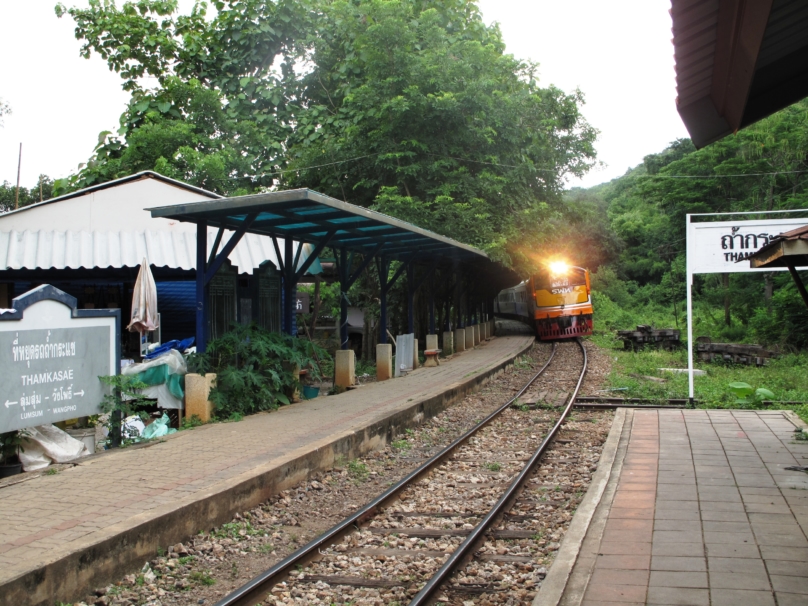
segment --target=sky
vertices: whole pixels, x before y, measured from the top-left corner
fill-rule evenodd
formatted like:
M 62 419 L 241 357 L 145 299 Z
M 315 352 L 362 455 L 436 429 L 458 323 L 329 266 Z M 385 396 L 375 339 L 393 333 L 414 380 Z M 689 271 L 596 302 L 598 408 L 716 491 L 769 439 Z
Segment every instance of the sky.
M 643 156 L 663 150 L 670 141 L 688 135 L 675 109 L 675 87 L 669 0 L 492 0 L 478 0 L 485 22 L 499 22 L 509 54 L 539 63 L 540 84 L 552 84 L 569 93 L 578 88 L 585 94 L 584 117 L 601 132 L 596 147 L 601 166 L 580 180 L 570 180 L 567 185 L 588 187 L 617 177 L 642 161 Z M 129 96 L 121 90 L 121 80 L 97 54 L 86 60 L 79 56 L 80 43 L 73 37 L 74 23 L 68 15 L 58 20 L 53 10 L 57 0 L 0 0 L 0 20 L 4 25 L 0 46 L 0 97 L 13 108 L 0 130 L 0 181 L 16 182 L 19 146 L 22 142 L 21 186 L 32 187 L 43 172 L 53 178 L 67 177 L 89 158 L 102 130 L 115 130 Z M 63 0 L 67 6 L 86 5 L 86 0 Z M 193 0 L 180 0 L 181 9 L 189 11 Z

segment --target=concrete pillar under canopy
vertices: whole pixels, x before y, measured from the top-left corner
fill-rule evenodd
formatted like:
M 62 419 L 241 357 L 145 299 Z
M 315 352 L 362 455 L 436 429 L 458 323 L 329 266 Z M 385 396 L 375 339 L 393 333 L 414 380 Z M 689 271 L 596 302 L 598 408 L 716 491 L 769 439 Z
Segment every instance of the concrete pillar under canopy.
M 439 349 L 438 340 L 438 334 L 428 334 L 426 337 L 426 341 L 425 350 L 435 350 Z
M 454 338 L 455 352 L 460 352 L 465 351 L 466 337 L 466 332 L 464 328 L 459 328 L 454 331 Z
M 335 361 L 335 368 L 334 385 L 338 387 L 345 388 L 355 385 L 355 353 L 352 349 L 336 350 Z
M 475 324 L 473 327 L 474 331 L 473 333 L 474 345 L 476 346 L 480 344 L 480 324 Z
M 465 349 L 469 350 L 473 348 L 475 344 L 474 341 L 474 326 L 467 326 L 465 329 Z
M 393 375 L 392 370 L 392 344 L 384 343 L 386 344 L 377 344 L 376 349 L 376 364 L 377 380 L 382 381 L 390 379 Z
M 442 353 L 444 357 L 454 354 L 454 333 L 451 331 L 447 331 L 443 333 L 443 342 Z
M 419 366 L 419 360 L 418 356 L 419 346 L 419 340 L 414 338 L 413 353 L 413 363 L 412 368 L 416 370 Z

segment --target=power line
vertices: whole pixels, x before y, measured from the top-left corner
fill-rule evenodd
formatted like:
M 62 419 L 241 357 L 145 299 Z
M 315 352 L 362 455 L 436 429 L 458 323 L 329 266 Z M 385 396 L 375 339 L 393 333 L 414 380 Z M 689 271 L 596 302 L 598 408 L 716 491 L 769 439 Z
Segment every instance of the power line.
M 648 178 L 659 178 L 682 179 L 705 179 L 728 178 L 742 177 L 763 176 L 786 174 L 796 174 L 808 172 L 808 170 L 795 170 L 791 171 L 782 171 L 755 173 L 730 174 L 700 175 L 666 175 L 662 174 L 650 175 L 644 175 Z
M 329 163 L 286 169 L 272 172 L 263 173 L 259 176 L 270 176 L 279 175 L 291 172 L 296 172 L 327 167 L 349 162 L 391 153 L 394 152 L 378 152 L 376 153 L 363 155 Z M 459 161 L 487 165 L 508 168 L 519 168 L 519 165 L 513 165 L 482 161 L 456 157 L 443 154 L 437 154 L 424 152 L 424 155 L 451 159 Z M 544 169 L 534 168 L 538 172 L 544 172 L 557 173 L 552 169 Z

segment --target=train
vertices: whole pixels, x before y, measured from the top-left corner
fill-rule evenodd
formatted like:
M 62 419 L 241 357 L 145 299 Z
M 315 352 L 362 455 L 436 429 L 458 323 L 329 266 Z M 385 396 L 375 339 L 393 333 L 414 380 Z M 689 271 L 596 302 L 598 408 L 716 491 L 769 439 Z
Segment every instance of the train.
M 495 300 L 495 313 L 501 316 L 521 321 L 533 327 L 539 340 L 554 340 L 578 337 L 592 334 L 593 326 L 593 309 L 591 295 L 590 273 L 587 269 L 558 262 L 553 262 L 518 285 L 500 292 Z

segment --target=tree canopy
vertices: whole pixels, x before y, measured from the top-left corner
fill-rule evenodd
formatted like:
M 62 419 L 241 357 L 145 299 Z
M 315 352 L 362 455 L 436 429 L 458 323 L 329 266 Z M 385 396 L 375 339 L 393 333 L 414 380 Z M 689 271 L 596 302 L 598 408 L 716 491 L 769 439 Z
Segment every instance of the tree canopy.
M 581 115 L 582 95 L 538 86 L 535 65 L 507 55 L 498 26 L 486 26 L 474 1 L 460 0 L 216 0 L 214 15 L 209 15 L 205 3 L 198 2 L 190 15 L 178 15 L 175 0 L 140 0 L 117 7 L 111 0 L 91 0 L 87 9 L 57 7 L 57 14 L 73 17 L 83 56 L 98 52 L 119 75 L 132 98 L 116 133 L 104 132 L 89 164 L 60 188 L 79 188 L 148 168 L 230 196 L 278 187 L 307 187 L 402 218 L 485 249 L 501 259 L 529 264 L 531 245 L 564 210 L 560 200 L 565 176 L 583 174 L 593 162 L 596 132 Z

